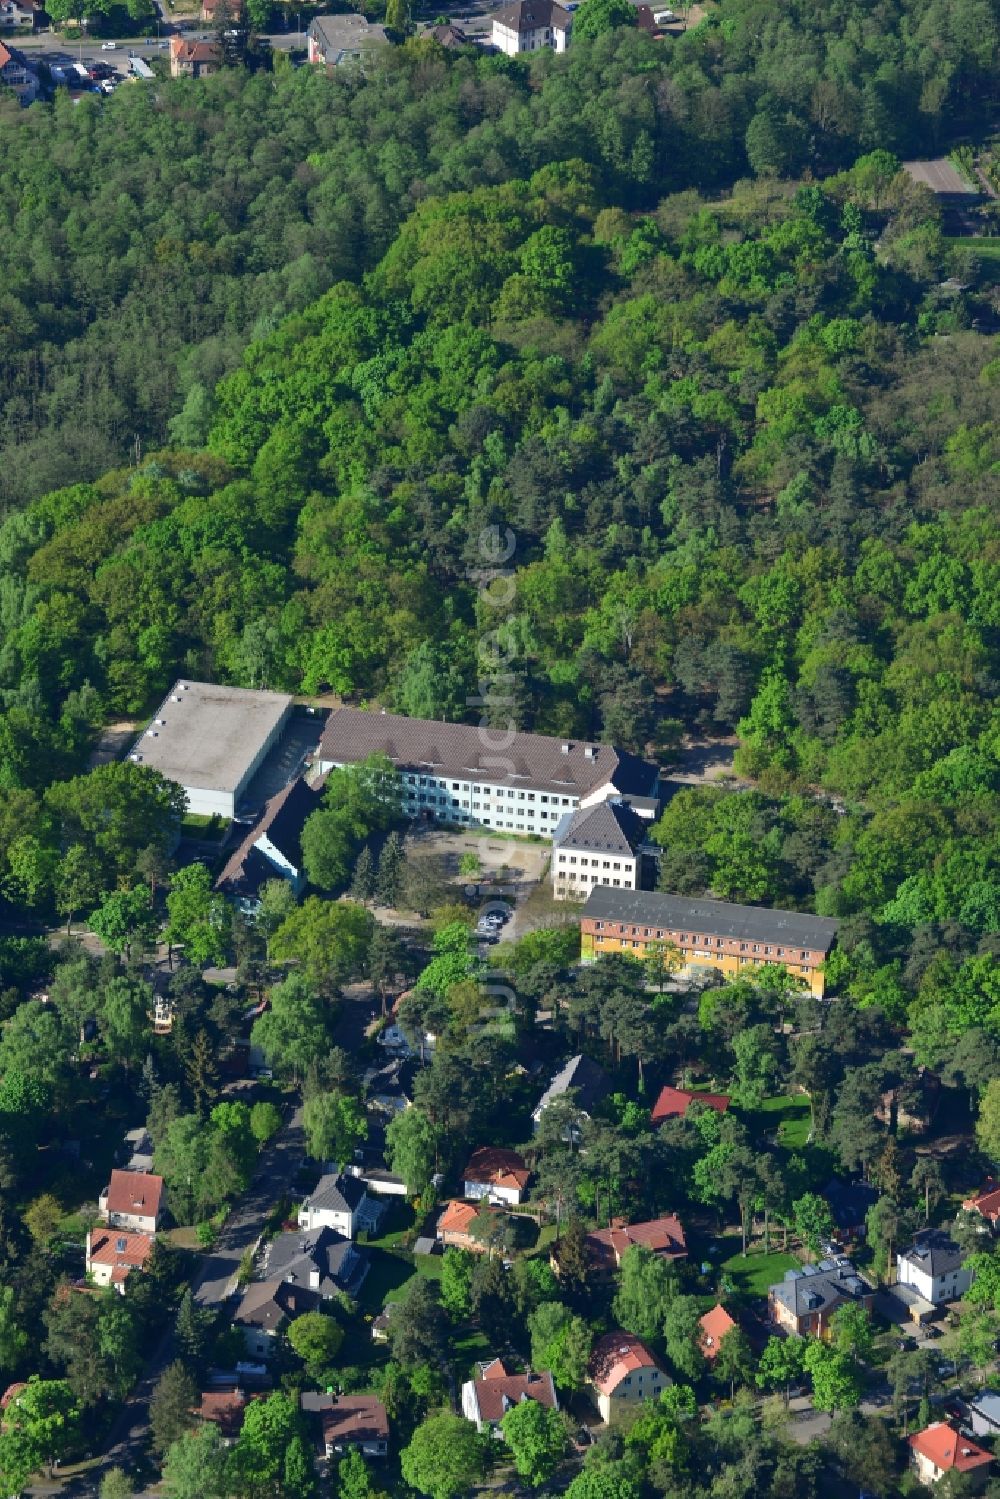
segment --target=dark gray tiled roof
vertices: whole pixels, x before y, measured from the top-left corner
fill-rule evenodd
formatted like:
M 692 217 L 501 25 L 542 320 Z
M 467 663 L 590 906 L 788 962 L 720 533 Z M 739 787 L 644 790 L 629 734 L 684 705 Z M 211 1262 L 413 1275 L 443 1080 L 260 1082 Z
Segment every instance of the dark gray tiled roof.
M 265 836 L 289 861 L 297 869 L 302 869 L 301 836 L 306 820 L 320 805 L 319 791 L 309 786 L 303 778 L 297 777 L 267 802 L 260 817 L 230 857 L 217 880 L 215 888 L 229 895 L 256 894 L 263 882 L 278 877 L 278 871 L 256 847 L 258 840 Z
M 851 1261 L 845 1257 L 836 1261 L 826 1260 L 817 1265 L 804 1266 L 801 1270 L 789 1270 L 782 1282 L 770 1287 L 770 1293 L 798 1318 L 824 1311 L 845 1299 L 856 1299 L 871 1293 L 872 1288 L 858 1273 Z
M 553 0 L 515 0 L 515 2 L 504 7 L 492 16 L 492 20 L 519 33 L 549 27 L 555 27 L 564 30 L 568 28 L 572 16 Z
M 377 752 L 386 754 L 399 769 L 520 788 L 536 788 L 552 793 L 582 797 L 610 783 L 622 794 L 653 795 L 658 779 L 658 768 L 628 752 L 591 741 L 567 740 L 517 732 L 509 744 L 475 725 L 445 723 L 341 707 L 330 714 L 320 742 L 319 757 L 323 762 L 355 763 Z
M 367 1258 L 350 1241 L 328 1227 L 317 1230 L 284 1233 L 275 1238 L 269 1247 L 266 1267 L 268 1276 L 302 1287 L 309 1288 L 311 1272 L 319 1272 L 319 1286 L 314 1288 L 326 1298 L 338 1291 L 355 1292 L 368 1272 Z
M 963 1255 L 958 1245 L 942 1230 L 934 1229 L 916 1236 L 913 1245 L 901 1256 L 914 1266 L 934 1277 L 957 1271 L 963 1266 Z
M 565 849 L 593 850 L 631 857 L 648 835 L 649 826 L 624 803 L 607 801 L 590 808 L 581 808 L 561 820 L 556 830 L 553 841 L 555 847 Z
M 549 1103 L 573 1089 L 578 1105 L 585 1112 L 591 1112 L 610 1092 L 610 1080 L 602 1068 L 585 1056 L 577 1055 L 569 1060 L 553 1078 L 540 1100 L 535 1111 L 537 1116 Z
M 629 891 L 606 886 L 597 886 L 592 889 L 582 913 L 583 918 L 630 922 L 670 930 L 685 929 L 692 933 L 769 942 L 783 942 L 806 949 L 826 952 L 832 944 L 838 927 L 837 921 L 804 913 L 735 904 L 704 898 L 691 898 L 655 892 Z
M 305 1204 L 307 1208 L 345 1213 L 353 1213 L 366 1196 L 364 1183 L 358 1178 L 347 1175 L 330 1173 L 322 1176 L 313 1192 L 309 1196 Z

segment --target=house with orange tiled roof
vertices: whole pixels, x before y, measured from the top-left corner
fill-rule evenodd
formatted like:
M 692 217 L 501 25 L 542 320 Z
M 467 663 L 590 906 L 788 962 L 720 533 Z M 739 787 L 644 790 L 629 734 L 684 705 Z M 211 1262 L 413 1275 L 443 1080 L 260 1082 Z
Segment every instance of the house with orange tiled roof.
M 109 1228 L 89 1231 L 86 1238 L 85 1267 L 95 1284 L 102 1287 L 113 1286 L 123 1293 L 125 1281 L 131 1270 L 142 1270 L 153 1248 L 153 1239 L 150 1235 Z
M 719 1113 L 726 1113 L 730 1104 L 730 1098 L 726 1095 L 680 1089 L 664 1085 L 651 1111 L 651 1124 L 658 1125 L 671 1118 L 684 1118 L 692 1104 L 698 1104 L 712 1109 Z
M 180 36 L 173 36 L 170 40 L 170 72 L 172 78 L 210 76 L 222 67 L 222 49 L 218 42 L 190 40 Z
M 558 1400 L 551 1372 L 528 1370 L 522 1373 L 510 1373 L 501 1358 L 480 1364 L 478 1376 L 462 1385 L 462 1412 L 467 1419 L 475 1423 L 479 1432 L 489 1429 L 499 1436 L 500 1424 L 508 1410 L 527 1400 L 532 1400 L 548 1409 L 558 1410 Z
M 979 1214 L 996 1233 L 1000 1224 L 1000 1186 L 990 1181 L 985 1187 L 983 1191 L 977 1195 L 963 1201 L 962 1206 L 965 1211 Z
M 476 1202 L 454 1200 L 446 1204 L 437 1222 L 436 1237 L 443 1245 L 463 1248 L 476 1252 L 483 1252 L 486 1246 L 471 1234 L 471 1227 L 480 1213 L 480 1205 Z
M 710 1363 L 717 1357 L 721 1343 L 726 1334 L 738 1326 L 735 1321 L 720 1303 L 702 1316 L 699 1321 L 699 1345 L 704 1356 Z
M 955 1471 L 966 1475 L 977 1486 L 987 1480 L 992 1459 L 992 1455 L 949 1423 L 937 1421 L 908 1438 L 912 1465 L 920 1482 L 928 1486 L 935 1484 L 947 1473 Z
M 656 1219 L 628 1225 L 623 1219 L 614 1219 L 608 1228 L 592 1231 L 586 1235 L 586 1246 L 594 1267 L 599 1273 L 611 1274 L 618 1268 L 627 1250 L 634 1245 L 641 1245 L 660 1258 L 673 1262 L 686 1259 L 687 1251 L 684 1230 L 675 1214 L 665 1214 Z
M 661 1369 L 653 1355 L 639 1338 L 622 1330 L 616 1330 L 599 1339 L 592 1351 L 588 1367 L 588 1379 L 595 1393 L 601 1419 L 609 1424 L 615 1416 L 627 1408 L 658 1397 L 672 1381 Z
M 522 1157 L 515 1152 L 501 1147 L 483 1146 L 474 1151 L 463 1173 L 463 1190 L 466 1198 L 515 1205 L 521 1202 L 531 1175 Z

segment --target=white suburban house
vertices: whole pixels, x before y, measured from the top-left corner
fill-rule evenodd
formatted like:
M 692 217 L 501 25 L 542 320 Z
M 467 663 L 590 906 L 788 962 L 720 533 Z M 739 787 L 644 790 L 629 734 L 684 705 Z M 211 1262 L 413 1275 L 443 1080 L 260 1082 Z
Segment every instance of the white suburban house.
M 316 766 L 323 773 L 378 753 L 386 755 L 399 772 L 406 815 L 464 826 L 479 826 L 552 838 L 563 815 L 613 798 L 625 800 L 638 815 L 651 822 L 658 814 L 659 773 L 657 767 L 611 745 L 382 714 L 341 707 L 330 714 L 320 740 Z
M 515 1152 L 501 1147 L 483 1146 L 474 1151 L 463 1173 L 463 1191 L 466 1199 L 475 1200 L 485 1199 L 490 1202 L 517 1205 L 522 1201 L 531 1174 L 522 1157 Z
M 508 1372 L 502 1360 L 498 1358 L 480 1364 L 478 1376 L 463 1384 L 461 1395 L 463 1416 L 476 1425 L 478 1431 L 490 1430 L 500 1437 L 500 1424 L 506 1412 L 524 1401 L 531 1400 L 548 1409 L 558 1410 L 558 1400 L 552 1376 L 549 1371 L 531 1371 L 513 1374 Z
M 897 1256 L 897 1281 L 900 1286 L 909 1287 L 926 1301 L 936 1306 L 959 1299 L 966 1293 L 972 1283 L 972 1271 L 963 1265 L 963 1255 L 958 1245 L 942 1230 L 935 1229 L 917 1235 L 912 1246 Z
M 155 770 L 182 787 L 186 794 L 189 813 L 231 819 L 237 815 L 241 797 L 261 764 L 283 734 L 294 702 L 289 695 L 182 680 L 178 680 L 129 754 L 132 761 Z
M 583 808 L 564 817 L 557 826 L 553 840 L 551 876 L 555 898 L 585 900 L 595 884 L 633 890 L 641 889 L 642 849 L 648 839 L 648 825 L 623 799 L 611 798 L 594 807 Z
M 658 1398 L 671 1382 L 643 1342 L 638 1337 L 618 1329 L 599 1339 L 592 1350 L 588 1368 L 589 1381 L 595 1392 L 602 1420 L 607 1423 L 623 1408 Z
M 144 1172 L 112 1169 L 109 1185 L 102 1192 L 99 1199 L 99 1216 L 108 1226 L 139 1234 L 155 1235 L 164 1209 L 164 1182 L 162 1177 Z
M 565 51 L 569 42 L 572 23 L 572 14 L 553 0 L 516 0 L 511 4 L 507 5 L 492 17 L 491 42 L 494 47 L 510 56 L 546 49 L 561 52 Z
M 299 1210 L 297 1218 L 298 1228 L 308 1231 L 329 1228 L 351 1241 L 359 1231 L 375 1229 L 385 1209 L 369 1197 L 364 1181 L 359 1176 L 329 1173 L 321 1177 L 316 1187 Z
M 992 1462 L 992 1455 L 950 1423 L 937 1421 L 908 1438 L 912 1464 L 919 1482 L 926 1486 L 933 1486 L 948 1473 L 956 1472 L 967 1476 L 968 1487 L 962 1493 L 978 1487 L 987 1479 Z

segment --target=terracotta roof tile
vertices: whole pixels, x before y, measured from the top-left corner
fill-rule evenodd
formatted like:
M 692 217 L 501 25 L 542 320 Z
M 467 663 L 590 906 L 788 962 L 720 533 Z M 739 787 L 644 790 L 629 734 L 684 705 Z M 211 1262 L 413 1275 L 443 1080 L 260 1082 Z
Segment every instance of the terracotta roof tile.
M 605 1335 L 594 1346 L 589 1363 L 590 1378 L 600 1393 L 610 1395 L 627 1376 L 643 1368 L 659 1368 L 657 1361 L 639 1338 L 629 1333 L 619 1330 Z
M 992 1455 L 946 1422 L 934 1422 L 922 1431 L 914 1434 L 908 1440 L 911 1448 L 932 1462 L 938 1468 L 944 1471 L 955 1470 L 965 1472 L 985 1467 L 992 1462 Z

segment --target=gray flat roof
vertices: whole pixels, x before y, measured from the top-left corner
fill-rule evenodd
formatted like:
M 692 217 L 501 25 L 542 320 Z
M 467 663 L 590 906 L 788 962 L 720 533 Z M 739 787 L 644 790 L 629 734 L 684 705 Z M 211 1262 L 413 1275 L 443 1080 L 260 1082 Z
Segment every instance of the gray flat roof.
M 826 952 L 832 944 L 839 925 L 835 920 L 797 912 L 735 904 L 704 898 L 689 898 L 665 893 L 621 890 L 606 886 L 594 886 L 582 911 L 583 918 L 637 923 L 669 930 L 687 929 L 696 934 L 768 941 L 781 941 L 810 950 Z
M 150 724 L 131 749 L 130 756 L 184 787 L 236 793 L 261 751 L 288 712 L 293 700 L 290 695 L 225 686 L 179 679 L 161 705 Z

